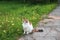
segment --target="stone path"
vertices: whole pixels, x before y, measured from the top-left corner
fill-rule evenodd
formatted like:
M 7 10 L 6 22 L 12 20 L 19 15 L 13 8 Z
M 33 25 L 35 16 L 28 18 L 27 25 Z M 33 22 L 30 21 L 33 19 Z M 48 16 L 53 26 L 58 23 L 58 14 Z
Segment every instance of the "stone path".
M 37 30 L 38 29 L 43 29 L 45 31 L 41 32 L 35 32 L 32 34 L 26 35 L 20 38 L 19 40 L 60 40 L 60 6 L 58 6 L 55 10 L 50 13 L 48 17 L 51 19 L 49 19 L 47 18 L 39 22 Z M 58 19 L 57 20 L 57 18 L 58 18 Z

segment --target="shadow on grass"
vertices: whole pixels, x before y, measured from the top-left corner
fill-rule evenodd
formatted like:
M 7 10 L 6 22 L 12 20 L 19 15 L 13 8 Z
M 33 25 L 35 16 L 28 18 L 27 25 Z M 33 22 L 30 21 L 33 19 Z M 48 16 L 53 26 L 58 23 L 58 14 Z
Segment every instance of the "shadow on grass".
M 0 1 L 0 5 L 2 2 L 3 4 L 6 3 L 4 4 L 8 3 L 13 4 L 11 3 L 20 4 L 27 4 L 34 5 L 38 4 L 43 5 L 55 3 L 57 3 L 57 0 L 56 2 L 52 2 L 44 1 L 45 2 L 39 1 L 41 2 L 37 1 Z

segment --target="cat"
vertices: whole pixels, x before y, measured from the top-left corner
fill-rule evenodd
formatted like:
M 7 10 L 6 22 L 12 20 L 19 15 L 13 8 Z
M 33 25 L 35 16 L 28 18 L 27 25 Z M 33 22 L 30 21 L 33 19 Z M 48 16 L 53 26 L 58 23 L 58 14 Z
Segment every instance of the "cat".
M 24 34 L 28 34 L 32 32 L 34 28 L 33 27 L 32 23 L 31 22 L 30 23 L 28 19 L 24 18 L 23 19 L 23 23 L 22 24 L 24 32 Z
M 44 32 L 42 31 L 44 30 L 40 29 L 33 28 L 33 25 L 32 24 L 28 19 L 24 18 L 23 19 L 23 23 L 22 24 L 24 32 L 24 34 L 27 34 L 35 32 Z

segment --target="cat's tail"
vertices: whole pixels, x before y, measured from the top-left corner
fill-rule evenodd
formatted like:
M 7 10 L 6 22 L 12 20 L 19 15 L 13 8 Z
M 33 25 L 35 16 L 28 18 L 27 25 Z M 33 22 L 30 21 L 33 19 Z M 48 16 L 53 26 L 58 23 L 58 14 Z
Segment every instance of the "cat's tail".
M 31 32 L 43 32 L 43 29 L 35 29 Z

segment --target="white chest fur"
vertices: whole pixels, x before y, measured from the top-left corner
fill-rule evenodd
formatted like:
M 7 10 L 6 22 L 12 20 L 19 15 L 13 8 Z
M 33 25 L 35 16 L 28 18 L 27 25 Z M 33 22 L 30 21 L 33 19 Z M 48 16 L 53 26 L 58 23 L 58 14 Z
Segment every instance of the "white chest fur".
M 24 23 L 22 24 L 24 32 L 24 33 L 27 32 L 27 34 L 31 32 L 32 32 L 33 28 L 32 23 L 31 25 L 28 21 L 28 23 Z

